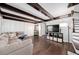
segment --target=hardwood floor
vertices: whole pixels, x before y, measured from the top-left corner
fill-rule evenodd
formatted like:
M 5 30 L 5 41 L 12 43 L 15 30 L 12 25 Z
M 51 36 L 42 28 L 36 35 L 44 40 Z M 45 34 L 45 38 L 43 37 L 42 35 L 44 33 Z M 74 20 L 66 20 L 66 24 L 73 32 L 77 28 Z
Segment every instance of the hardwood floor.
M 74 50 L 71 44 L 65 43 L 61 44 L 63 43 L 58 43 L 54 41 L 49 40 L 44 37 L 36 37 L 38 36 L 34 37 L 32 41 L 33 41 L 33 55 L 67 55 L 67 52 L 68 50 L 74 52 Z

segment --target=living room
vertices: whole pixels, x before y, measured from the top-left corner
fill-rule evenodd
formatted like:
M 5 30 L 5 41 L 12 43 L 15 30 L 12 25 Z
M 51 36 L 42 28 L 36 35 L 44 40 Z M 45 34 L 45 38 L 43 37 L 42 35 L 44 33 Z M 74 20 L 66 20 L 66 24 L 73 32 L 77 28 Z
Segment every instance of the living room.
M 79 4 L 77 3 L 0 3 L 0 8 L 1 6 L 0 11 L 0 55 L 68 55 L 77 54 L 75 55 L 79 54 L 79 50 L 78 52 L 79 47 L 78 44 L 79 44 L 77 39 L 78 39 L 78 37 L 74 37 L 74 36 L 78 36 L 79 28 L 77 28 L 77 31 L 74 27 L 74 20 L 79 18 L 78 16 L 79 10 Z M 74 40 L 72 39 L 75 38 L 77 41 Z M 78 23 L 78 20 L 77 21 Z

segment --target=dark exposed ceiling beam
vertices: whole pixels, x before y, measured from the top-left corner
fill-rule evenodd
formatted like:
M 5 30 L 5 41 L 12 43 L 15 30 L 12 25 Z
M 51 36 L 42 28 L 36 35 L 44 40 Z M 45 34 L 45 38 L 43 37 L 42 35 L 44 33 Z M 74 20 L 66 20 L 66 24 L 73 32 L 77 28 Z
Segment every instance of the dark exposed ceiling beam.
M 31 6 L 42 13 L 46 16 L 50 18 L 51 19 L 53 19 L 53 16 L 48 12 L 41 6 L 37 3 L 26 3 Z
M 0 3 L 0 7 L 10 10 L 16 12 L 26 15 L 27 15 L 36 19 L 38 19 L 42 21 L 43 21 L 45 20 L 41 18 L 31 14 L 27 12 L 26 12 L 14 7 L 4 3 Z
M 64 18 L 71 17 L 73 15 L 72 11 L 71 13 L 64 15 L 59 16 L 52 18 L 55 20 Z M 52 20 L 49 19 L 45 22 L 50 21 Z
M 35 22 L 31 22 L 18 19 L 12 18 L 13 17 L 2 16 L 4 20 L 5 19 L 12 20 L 24 22 L 33 23 Z
M 34 20 L 23 17 L 16 15 L 9 13 L 1 11 L 2 16 L 3 15 L 6 15 L 14 17 L 19 18 L 30 21 L 32 21 L 37 22 Z
M 58 20 L 59 19 L 71 17 L 71 16 L 74 14 L 70 13 L 65 15 L 54 17 L 53 20 Z M 53 19 L 46 19 L 48 20 L 44 21 L 45 22 L 51 21 Z M 42 21 L 38 22 L 41 23 L 42 23 Z
M 10 17 L 16 19 L 17 19 L 24 21 L 33 22 L 35 21 L 30 21 L 19 18 L 11 16 L 5 15 L 1 15 L 3 16 Z
M 76 5 L 79 4 L 79 3 L 69 3 L 68 6 L 68 8 Z

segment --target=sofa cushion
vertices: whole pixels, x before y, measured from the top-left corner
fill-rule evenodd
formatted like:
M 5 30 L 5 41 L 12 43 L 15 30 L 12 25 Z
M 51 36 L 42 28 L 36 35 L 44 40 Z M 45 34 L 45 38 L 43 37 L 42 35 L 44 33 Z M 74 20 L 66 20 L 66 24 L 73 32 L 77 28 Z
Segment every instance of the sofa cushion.
M 8 44 L 10 44 L 16 42 L 18 38 L 16 37 L 11 37 L 13 38 L 9 38 Z
M 11 38 L 16 37 L 16 33 L 15 32 L 11 33 L 13 32 L 9 33 L 9 37 Z
M 6 46 L 8 43 L 8 36 L 5 34 L 1 34 L 0 37 L 0 47 Z

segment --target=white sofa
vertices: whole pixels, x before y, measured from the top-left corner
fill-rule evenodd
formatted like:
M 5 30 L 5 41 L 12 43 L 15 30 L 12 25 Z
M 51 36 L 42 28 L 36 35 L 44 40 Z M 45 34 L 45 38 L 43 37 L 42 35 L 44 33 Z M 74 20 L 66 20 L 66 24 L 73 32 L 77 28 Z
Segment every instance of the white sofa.
M 16 36 L 12 34 L 11 36 L 9 35 L 10 36 L 6 35 L 2 34 L 4 35 L 0 35 L 0 55 L 31 55 L 32 53 L 32 52 L 33 47 L 32 40 L 31 38 L 24 39 L 26 40 L 21 40 L 16 37 Z M 14 37 L 15 37 L 15 38 L 14 39 Z
M 31 39 L 25 39 L 27 40 L 19 41 L 15 42 L 11 44 L 9 44 L 3 47 L 0 47 L 0 55 L 12 55 L 10 54 L 15 55 L 28 55 L 32 54 L 32 49 L 33 47 Z

